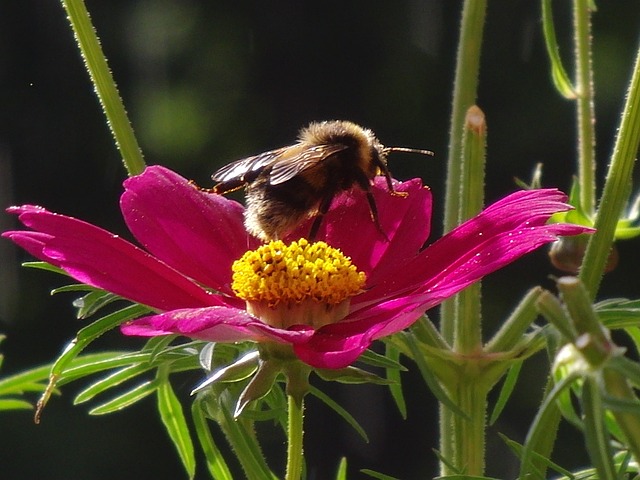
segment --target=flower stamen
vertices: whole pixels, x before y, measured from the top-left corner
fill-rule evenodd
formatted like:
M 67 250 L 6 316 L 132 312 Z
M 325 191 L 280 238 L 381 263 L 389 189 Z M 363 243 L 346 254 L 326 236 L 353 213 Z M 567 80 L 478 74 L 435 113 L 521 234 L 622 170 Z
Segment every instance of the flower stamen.
M 280 241 L 273 241 L 254 250 L 247 252 L 232 265 L 233 279 L 232 287 L 235 293 L 244 300 L 266 302 L 270 308 L 282 303 L 291 304 L 311 299 L 324 304 L 335 305 L 362 291 L 366 280 L 365 272 L 360 272 L 342 252 L 322 242 L 309 243 L 305 238 L 287 245 Z

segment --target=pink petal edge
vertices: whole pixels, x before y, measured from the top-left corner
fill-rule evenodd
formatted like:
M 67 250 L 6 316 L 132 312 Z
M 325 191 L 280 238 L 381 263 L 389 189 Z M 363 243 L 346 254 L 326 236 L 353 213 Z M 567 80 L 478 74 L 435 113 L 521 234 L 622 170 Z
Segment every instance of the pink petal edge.
M 228 305 L 227 299 L 211 294 L 178 272 L 127 241 L 100 228 L 74 218 L 52 213 L 41 207 L 27 205 L 8 209 L 8 213 L 17 214 L 22 224 L 36 231 L 5 231 L 2 236 L 10 239 L 36 257 L 63 269 L 78 281 L 106 290 L 139 303 L 163 310 L 168 310 L 178 307 L 193 306 Z

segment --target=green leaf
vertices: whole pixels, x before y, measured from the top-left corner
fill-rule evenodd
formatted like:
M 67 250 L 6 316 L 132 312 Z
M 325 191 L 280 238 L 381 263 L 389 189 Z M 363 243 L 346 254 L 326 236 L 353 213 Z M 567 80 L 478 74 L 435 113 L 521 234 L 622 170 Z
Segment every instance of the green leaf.
M 18 399 L 6 398 L 8 399 L 0 399 L 0 411 L 13 410 L 29 410 L 33 409 L 33 405 L 26 401 Z
M 640 387 L 640 365 L 637 363 L 621 355 L 617 355 L 608 361 L 607 367 L 612 369 L 618 372 L 636 388 Z
M 96 313 L 100 309 L 109 304 L 117 300 L 121 300 L 122 298 L 114 294 L 100 290 L 89 292 L 89 293 L 78 299 L 73 302 L 73 306 L 78 309 L 77 314 L 77 319 L 84 319 L 89 317 Z
M 144 346 L 142 350 L 147 351 L 151 353 L 151 358 L 155 358 L 167 349 L 170 344 L 177 338 L 177 335 L 163 335 L 161 336 L 151 337 Z
M 226 402 L 219 411 L 218 421 L 237 457 L 245 473 L 246 477 L 250 480 L 259 480 L 270 479 L 277 480 L 278 476 L 273 473 L 267 465 L 254 431 L 252 422 L 238 421 L 232 416 L 231 410 L 233 406 Z
M 617 452 L 613 460 L 618 467 L 618 476 L 620 479 L 624 478 L 624 474 L 629 473 L 639 473 L 638 465 L 632 463 L 633 458 L 633 454 L 629 451 Z M 637 480 L 637 475 L 634 479 Z
M 640 227 L 617 227 L 615 231 L 615 240 L 626 240 L 634 238 L 640 235 Z
M 340 460 L 338 468 L 336 475 L 335 480 L 347 480 L 347 460 L 344 456 Z
M 572 383 L 580 378 L 580 373 L 574 373 L 568 375 L 555 384 L 553 388 L 543 401 L 533 421 L 527 434 L 523 450 L 521 456 L 521 465 L 519 478 L 526 478 L 525 475 L 533 470 L 531 462 L 534 452 L 531 448 L 538 443 L 538 437 L 546 433 L 548 420 L 553 418 L 553 411 L 556 407 L 556 402 L 561 394 L 565 392 L 571 387 Z
M 128 366 L 137 363 L 148 361 L 149 357 L 148 353 L 115 351 L 113 352 L 105 352 L 97 354 L 83 355 L 75 358 L 71 363 L 67 369 L 63 371 L 58 380 L 57 385 L 63 385 L 82 378 L 116 368 Z
M 470 475 L 463 475 L 457 474 L 459 475 L 450 475 L 437 477 L 436 476 L 434 480 L 499 480 L 493 477 L 476 476 Z
M 384 474 L 368 469 L 361 469 L 360 472 L 370 477 L 375 478 L 381 480 L 401 480 L 396 477 L 394 477 Z
M 391 381 L 376 374 L 351 366 L 340 369 L 314 369 L 316 374 L 326 381 L 334 381 L 345 384 L 365 384 L 388 385 Z M 394 371 L 398 371 L 395 368 Z
M 346 422 L 350 424 L 359 435 L 368 443 L 369 441 L 367 434 L 354 417 L 330 397 L 320 390 L 312 386 L 308 392 L 319 399 L 343 418 Z
M 256 351 L 252 351 L 235 360 L 232 364 L 218 369 L 213 372 L 204 380 L 191 391 L 192 395 L 210 387 L 213 384 L 217 382 L 238 382 L 247 379 L 256 372 L 259 364 L 259 353 Z
M 99 319 L 78 331 L 75 339 L 70 343 L 62 354 L 56 361 L 52 369 L 52 375 L 60 375 L 64 370 L 72 359 L 74 358 L 93 341 L 108 331 L 118 326 L 126 321 L 137 317 L 149 311 L 147 307 L 140 305 L 131 305 Z
M 395 369 L 403 371 L 407 371 L 407 368 L 402 365 L 399 361 L 380 354 L 374 352 L 370 350 L 367 350 L 359 357 L 358 361 L 374 367 L 377 367 L 389 369 Z
M 148 364 L 135 364 L 117 371 L 106 377 L 97 381 L 79 393 L 74 400 L 74 404 L 78 404 L 86 402 L 92 399 L 97 395 L 109 389 L 119 385 L 149 370 L 153 367 Z
M 46 405 L 54 388 L 64 371 L 75 358 L 92 342 L 106 332 L 116 327 L 126 321 L 137 317 L 149 311 L 147 307 L 140 305 L 131 305 L 102 318 L 81 329 L 77 334 L 75 339 L 69 343 L 63 352 L 56 360 L 51 369 L 49 385 L 38 403 L 38 407 L 36 411 L 36 424 L 39 420 L 39 416 Z
M 562 64 L 559 52 L 559 48 L 556 36 L 551 5 L 551 0 L 542 0 L 542 12 L 543 30 L 546 48 L 551 64 L 551 71 L 553 82 L 556 88 L 561 95 L 568 99 L 575 99 L 577 96 L 574 87 L 571 82 L 567 73 Z
M 162 421 L 166 429 L 178 452 L 189 478 L 194 478 L 195 472 L 195 457 L 194 448 L 184 414 L 182 406 L 174 392 L 168 379 L 160 377 L 157 390 L 158 408 Z
M 430 390 L 439 401 L 453 412 L 463 418 L 469 418 L 447 394 L 441 386 L 437 378 L 427 364 L 414 337 L 411 332 L 405 332 L 404 336 L 412 353 L 412 358 L 416 363 L 425 382 Z
M 407 410 L 406 403 L 404 398 L 401 380 L 401 375 L 399 369 L 387 369 L 386 372 L 387 379 L 389 380 L 389 389 L 396 405 L 403 419 L 407 419 Z M 386 352 L 386 357 L 394 361 L 399 363 L 400 355 L 400 351 L 391 344 L 385 344 Z
M 197 400 L 192 404 L 191 411 L 197 437 L 204 453 L 209 472 L 212 478 L 218 480 L 233 480 L 232 474 L 224 460 L 224 458 L 214 441 L 207 423 L 200 400 Z
M 102 415 L 122 410 L 145 398 L 156 391 L 158 388 L 158 381 L 145 381 L 145 382 L 110 400 L 96 407 L 89 411 L 89 414 L 94 415 Z
M 279 362 L 269 361 L 261 361 L 256 372 L 249 381 L 241 393 L 235 408 L 234 417 L 239 417 L 244 409 L 252 402 L 260 399 L 267 395 L 274 385 L 278 376 L 280 375 L 282 366 Z
M 631 339 L 635 347 L 636 351 L 636 352 L 640 352 L 640 328 L 638 327 L 632 326 L 634 327 L 628 327 L 624 330 Z
M 26 268 L 30 268 L 48 271 L 56 273 L 67 276 L 69 275 L 65 271 L 58 267 L 56 267 L 46 262 L 38 261 L 33 262 L 25 262 L 21 265 Z
M 12 394 L 21 394 L 26 391 L 44 391 L 46 387 L 46 382 L 49 376 L 50 366 L 46 364 L 46 366 L 39 367 L 7 377 L 0 379 L 0 396 Z
M 640 416 L 640 400 L 637 399 L 629 400 L 608 395 L 602 395 L 602 404 L 605 409 L 617 412 L 631 413 Z
M 494 408 L 489 421 L 489 425 L 493 425 L 500 415 L 506 405 L 506 404 L 514 389 L 520 373 L 523 362 L 520 360 L 512 363 L 504 382 L 500 392 L 499 397 Z
M 592 463 L 598 472 L 598 478 L 601 480 L 616 480 L 617 476 L 615 467 L 613 463 L 613 452 L 611 448 L 611 439 L 605 427 L 604 414 L 599 388 L 595 381 L 590 377 L 586 377 L 584 383 L 582 390 L 582 405 L 585 430 L 585 439 L 588 452 Z
M 455 465 L 454 464 L 452 460 L 444 456 L 439 450 L 433 448 L 433 452 L 441 463 L 445 466 L 452 472 L 456 474 L 460 474 L 461 470 Z
M 51 295 L 55 295 L 60 293 L 75 292 L 87 292 L 104 291 L 95 287 L 85 284 L 79 283 L 81 284 L 71 284 L 62 286 L 56 288 L 51 291 Z
M 581 395 L 582 378 L 580 376 L 580 372 L 574 372 L 568 376 L 575 374 L 578 376 L 570 387 L 559 393 L 557 400 L 557 406 L 563 417 L 577 428 L 583 431 L 583 426 L 580 414 L 576 411 L 576 407 L 572 399 L 572 395 L 574 392 L 577 396 Z M 564 373 L 557 371 L 553 374 L 556 384 L 560 382 L 563 378 Z
M 263 410 L 261 403 L 255 406 L 257 407 L 249 412 L 251 418 L 259 421 L 268 420 L 275 421 L 280 427 L 284 433 L 286 433 L 288 424 L 288 399 L 284 391 L 284 382 L 276 382 L 271 390 L 262 400 L 269 408 Z
M 532 452 L 532 459 L 538 462 L 542 463 L 560 474 L 564 475 L 568 478 L 573 479 L 574 475 L 569 471 L 540 454 L 536 452 Z M 522 458 L 522 454 L 523 446 L 520 444 L 510 439 L 503 434 L 499 433 L 498 434 L 505 443 L 515 454 L 518 458 Z

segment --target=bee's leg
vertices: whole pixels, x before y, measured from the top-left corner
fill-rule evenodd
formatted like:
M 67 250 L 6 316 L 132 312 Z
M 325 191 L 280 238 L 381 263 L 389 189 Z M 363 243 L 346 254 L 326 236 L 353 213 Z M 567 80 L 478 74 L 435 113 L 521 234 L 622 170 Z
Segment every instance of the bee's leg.
M 318 208 L 318 212 L 315 217 L 310 230 L 309 235 L 309 240 L 314 241 L 320 227 L 324 216 L 330 208 L 334 196 L 333 192 L 332 194 L 325 196 L 322 200 Z
M 222 194 L 230 193 L 238 190 L 244 188 L 247 184 L 246 179 L 236 179 L 225 182 L 217 183 L 212 189 L 213 193 Z
M 240 180 L 236 180 L 227 182 L 223 182 L 216 184 L 213 188 L 208 188 L 200 187 L 194 180 L 190 180 L 189 184 L 193 186 L 198 190 L 202 192 L 213 194 L 224 194 L 233 192 L 238 190 L 246 186 L 246 181 Z
M 308 240 L 313 241 L 314 241 L 317 234 L 323 218 L 323 214 L 319 213 L 318 213 L 314 219 L 313 223 L 310 230 Z
M 409 193 L 396 191 L 393 186 L 391 174 L 385 162 L 379 160 L 375 162 L 376 165 L 384 175 L 390 193 L 397 196 L 403 196 L 403 197 L 408 195 Z
M 379 220 L 379 215 L 376 203 L 373 195 L 370 189 L 365 189 L 366 195 L 369 206 L 370 213 L 372 220 L 375 224 L 378 231 L 383 235 L 387 242 L 391 241 L 390 240 L 387 235 L 385 231 L 383 230 Z M 403 192 L 396 192 L 399 193 L 405 193 Z M 393 189 L 391 193 L 394 193 Z
M 388 237 L 382 228 L 381 224 L 380 224 L 378 211 L 373 194 L 371 191 L 371 185 L 370 180 L 364 175 L 357 180 L 360 187 L 365 193 L 368 201 L 371 218 L 375 224 L 378 231 L 384 236 L 387 241 L 389 241 Z M 396 193 L 391 182 L 390 175 L 387 181 L 392 194 Z M 399 193 L 405 193 L 403 192 L 396 192 Z
M 199 191 L 206 193 L 215 193 L 214 190 L 214 188 L 209 188 L 201 187 L 197 184 L 195 180 L 189 180 L 188 184 L 192 186 L 198 190 Z

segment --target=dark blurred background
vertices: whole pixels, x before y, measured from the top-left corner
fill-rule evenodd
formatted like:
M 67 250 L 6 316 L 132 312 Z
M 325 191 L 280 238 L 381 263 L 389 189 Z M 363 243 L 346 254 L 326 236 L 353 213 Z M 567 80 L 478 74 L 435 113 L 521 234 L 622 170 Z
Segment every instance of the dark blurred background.
M 206 186 L 212 171 L 229 161 L 291 143 L 300 127 L 312 120 L 349 119 L 373 129 L 384 144 L 434 149 L 436 158 L 396 155 L 389 163 L 396 178 L 421 176 L 435 193 L 434 237 L 440 232 L 451 93 L 461 2 L 449 0 L 282 2 L 246 2 L 178 0 L 92 0 L 87 3 L 148 163 L 165 165 Z M 124 171 L 59 2 L 38 0 L 0 1 L 0 207 L 31 202 L 81 218 L 127 236 L 117 205 Z M 536 162 L 544 162 L 544 185 L 568 189 L 574 172 L 575 150 L 574 104 L 563 99 L 552 89 L 541 31 L 539 2 L 528 0 L 494 0 L 489 2 L 478 103 L 485 112 L 489 126 L 487 181 L 488 202 L 514 190 L 513 176 L 528 179 Z M 0 478 L 97 479 L 186 478 L 155 412 L 152 398 L 122 413 L 99 417 L 87 417 L 88 407 L 70 405 L 78 386 L 70 385 L 45 410 L 42 425 L 34 426 L 31 412 L 0 413 Z M 384 387 L 326 387 L 366 428 L 372 441 L 368 445 L 322 404 L 308 402 L 306 449 L 311 479 L 332 478 L 340 456 L 347 455 L 353 479 L 360 468 L 373 468 L 404 479 L 433 477 L 438 465 L 430 449 L 437 448 L 437 405 L 420 379 L 412 371 L 403 377 L 408 397 L 409 421 L 402 421 Z M 0 331 L 8 336 L 0 347 L 5 356 L 3 376 L 53 360 L 83 323 L 75 319 L 71 295 L 48 296 L 51 289 L 64 283 L 64 278 L 18 267 L 28 257 L 5 240 L 0 243 Z M 598 172 L 600 185 L 611 148 L 640 34 L 640 4 L 635 0 L 600 2 L 593 20 Z M 518 389 L 499 423 L 490 429 L 488 442 L 490 474 L 505 479 L 515 475 L 516 461 L 497 438 L 497 431 L 521 442 L 541 396 L 547 360 L 541 353 L 526 365 Z M 487 335 L 494 331 L 525 291 L 536 283 L 551 287 L 546 253 L 542 250 L 488 278 L 483 285 Z M 600 297 L 638 297 L 636 241 L 619 244 L 622 262 L 604 281 Z M 586 461 L 582 440 L 570 427 L 562 427 L 556 460 L 573 469 Z M 571 61 L 569 2 L 553 2 L 564 59 Z M 198 376 L 176 377 L 176 390 L 186 399 Z M 95 349 L 123 347 L 125 341 L 116 333 L 99 340 Z M 0 215 L 0 231 L 16 227 L 13 217 Z M 282 448 L 283 438 L 272 438 L 273 448 Z M 136 347 L 143 343 L 129 339 L 125 346 Z M 197 478 L 207 478 L 201 463 Z

